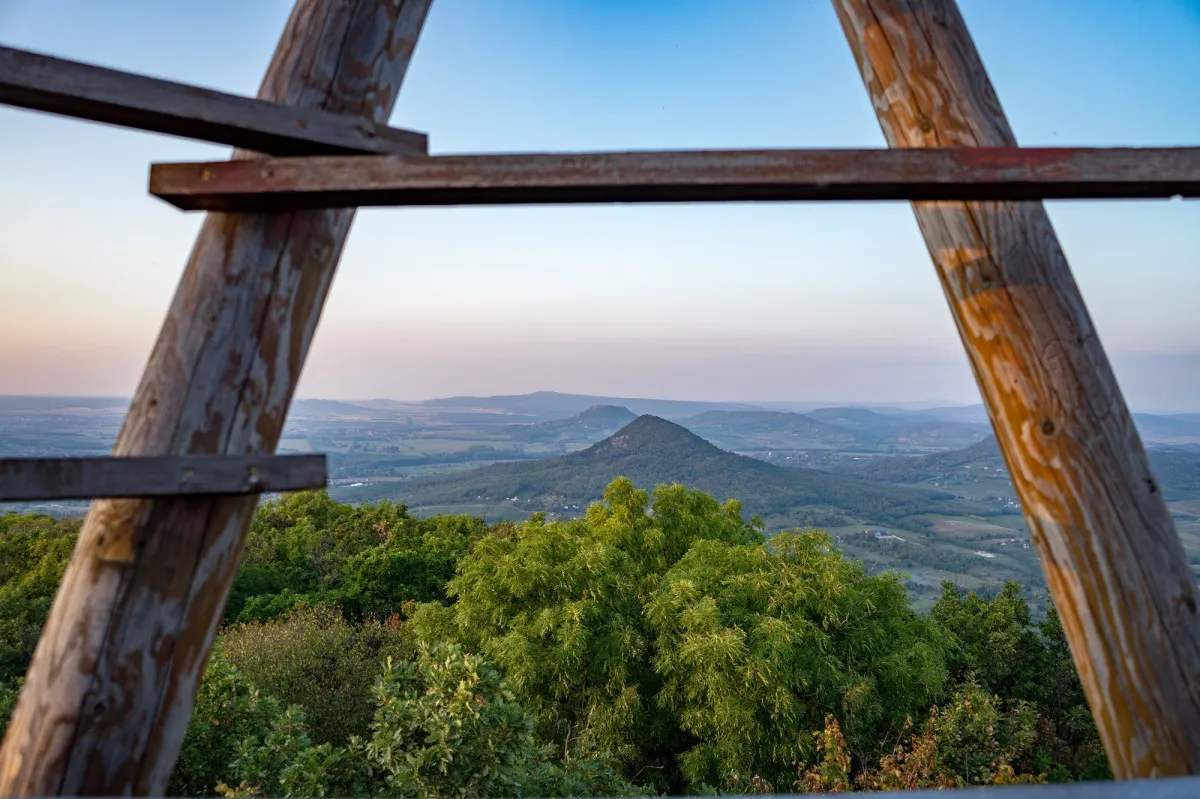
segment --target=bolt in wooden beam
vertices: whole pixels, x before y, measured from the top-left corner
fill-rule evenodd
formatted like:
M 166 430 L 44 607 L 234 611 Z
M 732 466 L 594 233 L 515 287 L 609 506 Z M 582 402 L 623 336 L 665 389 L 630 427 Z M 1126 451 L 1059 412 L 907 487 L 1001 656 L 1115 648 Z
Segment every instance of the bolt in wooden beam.
M 1141 441 L 1044 207 L 1038 202 L 944 202 L 913 205 L 1011 473 L 1114 774 L 1120 778 L 1191 774 L 1200 771 L 1200 625 L 1197 587 Z M 833 0 L 890 147 L 1013 147 L 1017 143 L 954 0 Z
M 162 795 L 182 742 L 195 694 L 257 502 L 250 497 L 101 500 L 92 505 L 37 648 L 0 754 L 0 796 Z M 117 456 L 271 453 L 275 447 L 354 214 L 350 210 L 248 215 L 211 215 L 204 223 L 114 449 Z M 260 99 L 385 123 L 390 115 L 431 0 L 298 0 L 259 92 Z
M 0 103 L 93 121 L 229 145 L 275 155 L 352 154 L 427 154 L 428 140 L 426 134 L 377 124 L 361 117 L 328 113 L 319 108 L 296 107 L 197 87 L 0 46 Z

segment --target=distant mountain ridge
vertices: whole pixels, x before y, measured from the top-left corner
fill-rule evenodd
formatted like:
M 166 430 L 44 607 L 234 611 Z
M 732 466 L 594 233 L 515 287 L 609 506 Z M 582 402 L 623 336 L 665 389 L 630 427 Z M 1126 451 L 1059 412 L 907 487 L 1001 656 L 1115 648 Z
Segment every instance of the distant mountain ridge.
M 793 450 L 839 448 L 854 450 L 937 448 L 945 449 L 966 446 L 988 435 L 992 429 L 986 424 L 965 421 L 930 419 L 926 412 L 902 413 L 885 413 L 854 406 L 815 409 L 805 414 L 776 411 L 713 411 L 678 420 L 681 424 L 722 445 L 739 451 L 764 450 Z
M 816 470 L 784 468 L 722 450 L 677 424 L 645 414 L 602 441 L 582 451 L 544 460 L 496 464 L 474 470 L 433 478 L 415 479 L 395 486 L 389 494 L 415 508 L 506 501 L 516 498 L 529 508 L 551 510 L 588 503 L 600 498 L 606 485 L 619 476 L 629 477 L 638 487 L 650 489 L 659 484 L 678 482 L 707 492 L 721 499 L 741 499 L 746 513 L 785 517 L 800 507 L 844 512 L 880 521 L 928 512 L 946 503 L 953 504 L 952 496 L 943 492 L 885 486 Z
M 1138 429 L 1143 438 L 1164 443 L 1200 443 L 1200 414 L 1154 415 L 1134 412 L 1133 418 Z
M 124 397 L 50 396 L 36 395 L 0 395 L 0 412 L 21 411 L 37 411 L 78 409 L 99 410 L 127 410 L 132 399 Z
M 596 406 L 618 406 L 627 408 L 636 415 L 651 414 L 673 419 L 697 414 L 709 410 L 761 410 L 753 404 L 611 397 L 559 393 L 552 391 L 540 391 L 519 395 L 501 395 L 485 397 L 460 396 L 426 400 L 421 405 L 438 409 L 490 411 L 539 417 L 543 420 L 559 419 L 577 414 Z
M 358 416 L 372 414 L 372 409 L 342 401 L 314 398 L 309 399 L 293 399 L 289 411 L 289 417 L 300 418 L 313 416 L 342 415 Z
M 635 414 L 625 407 L 609 405 L 595 405 L 571 417 L 532 424 L 507 426 L 503 429 L 513 440 L 527 442 L 555 442 L 559 441 L 574 442 L 589 442 L 596 441 L 618 430 L 636 418 Z

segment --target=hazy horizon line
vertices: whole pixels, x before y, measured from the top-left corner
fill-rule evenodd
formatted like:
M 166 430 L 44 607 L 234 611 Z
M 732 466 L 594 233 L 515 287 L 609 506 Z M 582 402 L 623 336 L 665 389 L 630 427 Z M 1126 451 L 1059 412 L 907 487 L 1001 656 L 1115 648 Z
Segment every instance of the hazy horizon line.
M 415 405 L 438 400 L 468 398 L 486 399 L 496 397 L 519 397 L 537 394 L 556 394 L 568 397 L 587 397 L 599 399 L 669 402 L 689 402 L 703 404 L 749 405 L 760 406 L 767 410 L 773 410 L 770 406 L 811 405 L 812 410 L 841 407 L 856 407 L 869 408 L 892 407 L 915 411 L 945 408 L 960 408 L 983 407 L 984 402 L 963 402 L 955 400 L 934 398 L 915 400 L 881 401 L 814 399 L 732 399 L 718 400 L 655 396 L 621 396 L 560 391 L 549 388 L 519 393 L 497 394 L 460 394 L 435 396 L 422 399 L 400 399 L 379 396 L 374 397 L 296 396 L 293 401 L 319 400 L 353 404 L 367 402 L 386 402 Z M 0 398 L 106 400 L 131 402 L 132 396 L 41 393 L 0 393 Z M 1130 412 L 1157 415 L 1171 415 L 1194 414 L 1200 411 L 1177 408 L 1130 407 Z

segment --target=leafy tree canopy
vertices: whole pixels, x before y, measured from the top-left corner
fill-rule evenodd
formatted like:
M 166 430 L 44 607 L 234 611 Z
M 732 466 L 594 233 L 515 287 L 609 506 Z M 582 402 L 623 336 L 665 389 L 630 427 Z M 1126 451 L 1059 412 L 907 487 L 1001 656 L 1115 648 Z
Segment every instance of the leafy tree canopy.
M 769 546 L 699 542 L 669 572 L 647 610 L 656 635 L 656 669 L 665 682 L 657 702 L 675 713 L 679 725 L 696 743 L 681 756 L 682 771 L 691 787 L 710 784 L 733 790 L 750 778 L 784 786 L 794 767 L 811 753 L 808 737 L 798 731 L 820 729 L 827 711 L 846 718 L 852 749 L 862 757 L 878 756 L 878 741 L 938 698 L 946 679 L 942 641 L 933 628 L 909 608 L 904 588 L 894 576 L 873 577 L 835 551 L 824 533 L 777 536 Z
M 387 502 L 354 507 L 333 501 L 325 491 L 293 493 L 262 506 L 254 518 L 243 559 L 226 608 L 228 621 L 267 620 L 297 605 L 329 604 L 339 607 L 348 619 L 383 618 L 400 612 L 405 602 L 445 600 L 445 584 L 453 574 L 456 562 L 474 540 L 487 532 L 483 520 L 466 516 L 441 516 L 421 520 L 410 515 L 404 505 Z
M 291 495 L 260 507 L 169 790 L 176 795 L 206 795 L 221 785 L 227 795 L 587 795 L 918 787 L 1110 777 L 1057 614 L 1036 622 L 1015 584 L 987 596 L 947 587 L 929 616 L 913 613 L 898 574 L 873 575 L 834 549 L 828 535 L 811 529 L 764 539 L 762 522 L 743 518 L 741 506 L 680 485 L 662 485 L 649 493 L 620 478 L 577 520 L 488 524 L 463 515 L 416 519 L 401 505 L 345 506 L 318 492 Z M 0 725 L 6 721 L 75 540 L 79 522 L 11 515 L 0 517 Z

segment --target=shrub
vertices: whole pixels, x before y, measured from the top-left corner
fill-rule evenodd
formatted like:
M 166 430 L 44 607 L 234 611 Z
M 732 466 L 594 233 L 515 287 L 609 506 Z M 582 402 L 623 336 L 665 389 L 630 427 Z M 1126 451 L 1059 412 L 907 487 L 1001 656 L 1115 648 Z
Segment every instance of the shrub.
M 263 736 L 283 710 L 276 700 L 263 694 L 237 669 L 217 653 L 209 661 L 199 688 L 183 744 L 168 786 L 168 796 L 210 796 L 221 779 L 225 778 L 242 739 Z
M 1032 706 L 1024 702 L 1014 701 L 1007 712 L 1002 710 L 999 698 L 987 693 L 976 683 L 970 682 L 960 687 L 946 707 L 933 709 L 921 732 L 911 734 L 909 739 L 881 758 L 877 769 L 865 769 L 855 778 L 851 777 L 851 761 L 841 729 L 835 717 L 827 715 L 824 730 L 814 733 L 817 754 L 814 763 L 800 772 L 794 788 L 803 793 L 845 792 L 856 788 L 875 791 L 962 787 L 970 785 L 997 785 L 1045 781 L 1043 776 L 1029 771 L 1035 745 L 1037 716 Z
M 388 663 L 374 690 L 376 709 L 367 741 L 352 736 L 345 747 L 311 743 L 303 713 L 295 706 L 277 718 L 269 728 L 242 740 L 229 772 L 231 786 L 221 784 L 224 796 L 380 796 L 429 797 L 597 795 L 630 795 L 638 792 L 602 758 L 559 761 L 554 747 L 538 745 L 533 734 L 535 720 L 489 664 L 451 644 L 421 650 L 413 661 Z
M 369 621 L 359 625 L 349 624 L 335 608 L 297 606 L 285 617 L 265 622 L 252 622 L 227 628 L 218 640 L 216 650 L 251 682 L 286 706 L 297 705 L 303 708 L 309 732 L 316 743 L 344 744 L 351 735 L 365 732 L 374 712 L 371 689 L 387 657 L 402 657 L 405 651 L 404 636 L 396 626 Z
M 0 682 L 12 681 L 24 676 L 73 549 L 80 524 L 78 519 L 66 520 L 34 515 L 0 514 Z

